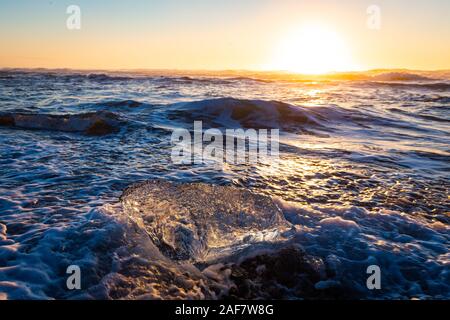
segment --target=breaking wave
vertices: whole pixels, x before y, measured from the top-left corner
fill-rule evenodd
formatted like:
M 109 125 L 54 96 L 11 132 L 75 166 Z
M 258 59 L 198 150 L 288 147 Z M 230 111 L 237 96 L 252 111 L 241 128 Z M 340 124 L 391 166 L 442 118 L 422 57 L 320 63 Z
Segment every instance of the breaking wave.
M 176 120 L 180 117 L 189 120 L 202 120 L 205 122 L 229 127 L 266 128 L 282 128 L 287 129 L 301 125 L 306 125 L 319 127 L 323 121 L 326 121 L 326 117 L 322 114 L 306 108 L 277 101 L 254 100 L 250 100 L 230 98 L 220 98 L 216 99 L 210 99 L 192 102 L 177 103 L 169 106 L 165 109 L 172 120 Z
M 195 121 L 202 120 L 204 124 L 212 126 L 222 126 L 228 128 L 278 128 L 287 132 L 301 133 L 310 135 L 325 136 L 334 131 L 341 125 L 352 125 L 365 128 L 372 125 L 394 126 L 404 128 L 410 128 L 410 123 L 397 119 L 391 119 L 378 113 L 356 108 L 350 109 L 331 104 L 312 107 L 307 107 L 276 101 L 239 99 L 233 98 L 219 98 L 190 102 L 183 102 L 165 106 L 162 111 L 155 111 L 156 115 L 160 116 L 159 122 L 163 124 L 176 123 L 180 121 L 191 123 Z

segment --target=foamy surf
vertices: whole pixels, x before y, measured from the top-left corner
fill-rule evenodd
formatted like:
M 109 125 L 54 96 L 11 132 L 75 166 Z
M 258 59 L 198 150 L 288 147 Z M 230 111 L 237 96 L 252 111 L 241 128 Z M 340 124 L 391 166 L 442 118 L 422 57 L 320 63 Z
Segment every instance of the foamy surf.
M 0 287 L 7 298 L 56 298 L 173 299 L 264 298 L 268 299 L 317 298 L 367 298 L 371 297 L 397 299 L 412 298 L 446 298 L 449 291 L 449 228 L 443 223 L 414 219 L 398 212 L 388 211 L 371 212 L 353 207 L 300 206 L 277 199 L 272 199 L 240 188 L 202 184 L 177 184 L 156 180 L 135 185 L 124 192 L 119 203 L 105 206 L 91 212 L 86 219 L 63 229 L 47 229 L 28 255 L 20 254 L 20 244 L 7 239 L 7 229 L 2 225 L 2 242 L 0 256 L 20 263 L 0 269 Z M 77 262 L 85 270 L 91 270 L 91 274 L 83 283 L 85 289 L 74 295 L 54 288 L 65 279 L 62 273 L 58 277 L 57 266 L 68 260 Z M 364 285 L 366 267 L 373 264 L 380 265 L 383 271 L 383 293 L 371 293 Z M 35 262 L 35 267 L 23 268 L 21 263 L 31 259 Z M 63 247 L 57 239 L 64 239 Z M 48 260 L 51 251 L 54 259 Z
M 158 260 L 173 264 L 188 272 L 204 277 L 211 297 L 222 298 L 229 296 L 237 298 L 330 298 L 367 298 L 372 297 L 396 299 L 413 298 L 446 298 L 449 291 L 449 255 L 450 229 L 443 223 L 411 218 L 398 212 L 382 210 L 373 213 L 353 207 L 300 206 L 277 199 L 272 199 L 252 193 L 245 189 L 197 184 L 177 184 L 161 181 L 151 181 L 134 186 L 123 194 L 119 214 L 115 206 L 114 216 L 125 215 L 144 238 L 150 241 L 150 251 L 154 253 L 153 261 Z M 374 263 L 383 269 L 383 293 L 369 292 L 365 286 L 366 268 Z M 216 251 L 209 259 L 203 252 Z M 202 194 L 197 201 L 192 199 L 193 194 Z M 201 231 L 206 240 L 201 244 Z M 179 291 L 189 294 L 185 287 Z M 268 236 L 275 226 L 277 231 Z M 254 236 L 263 233 L 267 236 Z
M 449 299 L 449 182 L 448 76 L 444 73 L 417 73 L 427 79 L 407 75 L 390 74 L 373 79 L 371 74 L 345 79 L 259 79 L 257 75 L 235 76 L 107 73 L 99 72 L 29 72 L 11 70 L 0 72 L 1 109 L 0 150 L 0 297 L 7 299 L 170 299 L 270 298 Z M 219 169 L 209 164 L 177 165 L 171 162 L 170 134 L 173 128 L 192 129 L 193 121 L 202 120 L 205 128 L 280 128 L 280 161 L 277 165 L 257 164 L 238 165 L 228 164 Z M 79 265 L 82 271 L 82 290 L 69 291 L 66 285 L 67 265 Z M 379 265 L 382 273 L 381 290 L 370 291 L 366 286 L 367 265 Z M 112 133 L 102 137 L 88 136 L 97 119 L 112 127 Z M 33 94 L 24 94 L 24 87 Z

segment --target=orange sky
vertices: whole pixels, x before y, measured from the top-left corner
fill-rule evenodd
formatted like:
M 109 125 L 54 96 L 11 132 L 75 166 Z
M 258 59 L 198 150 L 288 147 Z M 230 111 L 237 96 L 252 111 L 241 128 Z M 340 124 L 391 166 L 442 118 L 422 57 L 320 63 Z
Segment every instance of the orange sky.
M 66 8 L 73 2 L 63 1 L 22 0 L 24 1 L 0 1 L 0 67 L 31 67 L 97 69 L 125 69 L 142 68 L 173 69 L 244 69 L 251 70 L 284 69 L 297 72 L 314 72 L 370 69 L 375 68 L 450 69 L 450 0 L 412 1 L 377 1 L 381 13 L 380 30 L 368 28 L 367 21 L 370 17 L 366 11 L 372 2 L 351 0 L 343 1 L 257 0 L 230 1 L 220 4 L 204 0 L 180 1 L 93 1 L 81 0 L 77 1 L 81 11 L 81 30 L 68 30 L 66 26 Z

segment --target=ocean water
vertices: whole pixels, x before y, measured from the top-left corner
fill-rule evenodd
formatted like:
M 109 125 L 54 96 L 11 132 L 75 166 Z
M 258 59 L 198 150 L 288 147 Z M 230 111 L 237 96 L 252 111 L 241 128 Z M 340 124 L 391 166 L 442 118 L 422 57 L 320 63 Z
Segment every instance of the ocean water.
M 79 72 L 67 70 L 2 70 L 0 74 L 0 299 L 178 299 L 265 298 L 288 299 L 450 299 L 450 73 L 415 74 L 387 72 L 346 77 L 302 79 L 270 75 L 233 73 L 229 74 L 157 72 Z M 174 128 L 192 128 L 194 120 L 202 120 L 205 128 L 280 128 L 280 160 L 276 165 L 266 164 L 226 165 L 220 169 L 210 164 L 177 165 L 172 162 L 170 136 Z M 66 268 L 77 264 L 82 270 L 82 290 L 68 290 Z M 379 265 L 381 272 L 381 290 L 369 290 L 366 285 L 368 265 Z

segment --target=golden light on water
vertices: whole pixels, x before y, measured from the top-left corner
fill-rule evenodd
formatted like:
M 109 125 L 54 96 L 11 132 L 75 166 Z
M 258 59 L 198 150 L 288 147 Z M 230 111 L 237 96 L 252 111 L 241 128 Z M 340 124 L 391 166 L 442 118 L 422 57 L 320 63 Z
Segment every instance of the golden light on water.
M 269 67 L 270 69 L 281 70 L 305 74 L 322 74 L 335 71 L 346 71 L 358 69 L 352 61 L 350 51 L 346 43 L 341 36 L 331 28 L 321 24 L 315 23 L 311 23 L 299 27 L 289 32 L 280 42 L 276 47 L 275 52 Z

